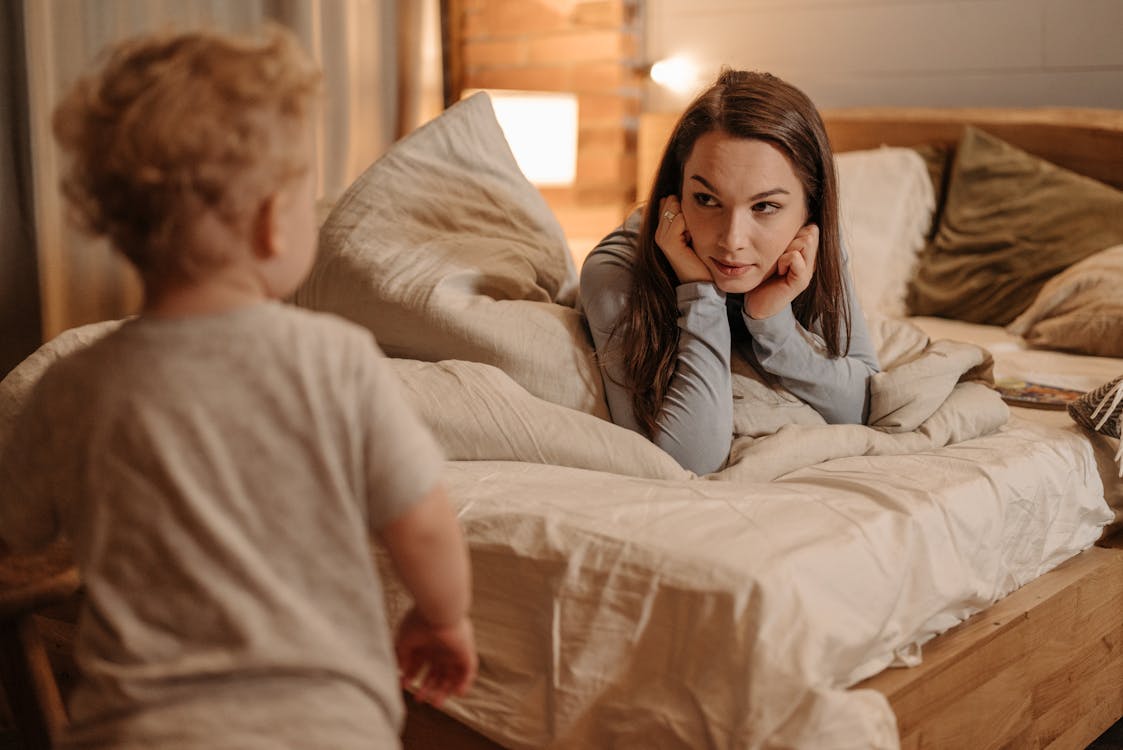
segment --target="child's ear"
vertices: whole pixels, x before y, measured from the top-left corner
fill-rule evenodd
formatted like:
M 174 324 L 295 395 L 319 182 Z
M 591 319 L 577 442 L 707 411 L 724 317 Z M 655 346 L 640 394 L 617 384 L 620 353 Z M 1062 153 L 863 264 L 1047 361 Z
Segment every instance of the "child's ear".
M 252 243 L 255 256 L 263 260 L 273 258 L 281 253 L 277 194 L 273 193 L 262 200 L 255 213 L 252 228 Z

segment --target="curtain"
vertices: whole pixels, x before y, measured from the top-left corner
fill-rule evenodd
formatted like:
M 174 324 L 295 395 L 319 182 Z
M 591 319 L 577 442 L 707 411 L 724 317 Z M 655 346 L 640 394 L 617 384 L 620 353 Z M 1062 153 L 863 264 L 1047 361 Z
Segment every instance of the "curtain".
M 320 196 L 331 201 L 392 142 L 440 109 L 440 58 L 436 0 L 113 0 L 23 0 L 29 102 L 25 112 L 15 114 L 30 123 L 32 168 L 30 187 L 33 198 L 44 341 L 77 324 L 125 316 L 138 311 L 142 294 L 135 273 L 102 241 L 91 240 L 70 226 L 58 187 L 60 158 L 51 134 L 50 119 L 53 107 L 69 84 L 95 61 L 103 46 L 127 36 L 158 29 L 211 28 L 234 32 L 252 32 L 271 19 L 291 27 L 324 70 L 324 105 L 317 127 L 317 177 Z
M 0 378 L 40 344 L 40 315 L 31 191 L 30 136 L 28 120 L 11 116 L 17 112 L 26 112 L 28 95 L 25 57 L 23 47 L 23 10 L 19 3 L 0 4 Z

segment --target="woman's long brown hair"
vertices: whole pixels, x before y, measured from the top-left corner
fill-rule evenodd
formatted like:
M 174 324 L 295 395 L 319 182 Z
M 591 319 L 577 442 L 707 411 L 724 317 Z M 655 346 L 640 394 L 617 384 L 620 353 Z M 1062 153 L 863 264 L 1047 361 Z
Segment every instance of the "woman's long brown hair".
M 675 369 L 680 332 L 677 323 L 676 293 L 677 277 L 654 238 L 660 217 L 658 210 L 661 198 L 680 193 L 685 163 L 699 137 L 714 130 L 739 138 L 761 139 L 777 146 L 787 155 L 807 197 L 808 223 L 816 223 L 820 230 L 819 248 L 812 282 L 792 303 L 794 315 L 805 328 L 819 327 L 829 356 L 845 356 L 849 349 L 851 322 L 845 294 L 839 227 L 838 194 L 832 152 L 820 115 L 805 93 L 768 73 L 724 70 L 714 84 L 693 101 L 677 122 L 664 152 L 645 208 L 629 303 L 613 335 L 620 335 L 623 371 L 628 374 L 635 418 L 650 438 L 656 433 L 657 418 Z

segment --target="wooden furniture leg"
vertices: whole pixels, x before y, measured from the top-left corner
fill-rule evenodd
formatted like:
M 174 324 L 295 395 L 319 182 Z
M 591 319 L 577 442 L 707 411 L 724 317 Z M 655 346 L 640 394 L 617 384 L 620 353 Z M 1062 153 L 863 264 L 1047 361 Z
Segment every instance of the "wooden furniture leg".
M 70 552 L 63 542 L 35 555 L 7 555 L 0 558 L 0 679 L 22 747 L 26 750 L 49 750 L 67 724 L 67 716 L 36 612 L 71 600 L 79 589 L 79 578 L 70 561 Z
M 49 660 L 32 613 L 0 623 L 0 673 L 17 732 L 25 750 L 50 750 L 53 738 L 57 738 L 66 724 L 66 715 L 62 699 L 55 681 Z

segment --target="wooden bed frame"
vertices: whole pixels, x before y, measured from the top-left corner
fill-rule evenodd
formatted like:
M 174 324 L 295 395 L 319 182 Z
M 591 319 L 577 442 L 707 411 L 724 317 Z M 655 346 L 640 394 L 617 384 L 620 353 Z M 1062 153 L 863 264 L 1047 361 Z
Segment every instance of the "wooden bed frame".
M 1022 149 L 1068 169 L 1123 189 L 1123 111 L 1073 108 L 958 108 L 866 107 L 824 110 L 822 114 L 833 148 L 837 152 L 876 148 L 881 145 L 910 146 L 925 144 L 955 145 L 965 124 L 975 125 Z M 677 115 L 669 113 L 644 113 L 640 119 L 637 160 L 638 196 L 644 198 Z
M 1123 715 L 1123 546 L 1112 539 L 1082 553 L 926 644 L 923 663 L 914 669 L 889 669 L 860 684 L 885 694 L 897 715 L 903 748 L 1052 748 L 1081 750 Z M 826 111 L 823 115 L 836 151 L 872 148 L 882 144 L 906 146 L 937 142 L 953 144 L 965 122 L 979 125 L 1011 143 L 1065 167 L 1123 188 L 1123 111 L 1056 109 L 969 109 L 862 108 Z M 56 569 L 39 583 L 0 578 L 0 653 L 4 666 L 4 686 L 19 713 L 41 711 L 40 716 L 15 716 L 41 739 L 57 730 L 60 709 L 57 692 L 43 685 L 49 666 L 36 625 L 50 632 L 50 623 L 30 614 L 38 607 L 73 592 L 77 580 Z M 403 745 L 409 750 L 496 750 L 501 747 L 434 709 L 407 700 L 409 711 Z M 649 180 L 675 116 L 650 114 L 641 119 L 638 160 L 641 189 Z

